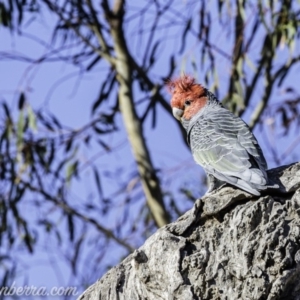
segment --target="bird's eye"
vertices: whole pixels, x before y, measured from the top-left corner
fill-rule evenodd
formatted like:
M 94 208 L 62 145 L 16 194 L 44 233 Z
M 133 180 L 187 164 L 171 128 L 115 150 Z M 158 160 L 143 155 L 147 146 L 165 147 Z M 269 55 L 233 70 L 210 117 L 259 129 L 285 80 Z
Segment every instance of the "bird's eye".
M 190 100 L 186 100 L 185 103 L 186 106 L 188 106 L 192 103 L 191 102 Z

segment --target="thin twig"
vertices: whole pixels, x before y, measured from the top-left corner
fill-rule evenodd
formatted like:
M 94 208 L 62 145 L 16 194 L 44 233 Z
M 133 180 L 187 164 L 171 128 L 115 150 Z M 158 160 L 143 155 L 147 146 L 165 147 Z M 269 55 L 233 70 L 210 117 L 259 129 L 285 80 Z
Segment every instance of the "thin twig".
M 135 249 L 130 245 L 128 244 L 123 240 L 122 240 L 114 235 L 114 233 L 110 230 L 106 228 L 99 223 L 93 218 L 87 216 L 81 213 L 77 210 L 68 205 L 66 202 L 59 201 L 58 199 L 49 194 L 45 191 L 42 189 L 33 186 L 29 183 L 24 181 L 21 182 L 30 190 L 34 192 L 36 192 L 44 196 L 46 200 L 47 200 L 53 203 L 57 206 L 61 208 L 67 213 L 75 216 L 86 222 L 90 223 L 95 226 L 96 229 L 103 233 L 109 238 L 110 238 L 116 242 L 121 245 L 129 251 L 131 252 Z

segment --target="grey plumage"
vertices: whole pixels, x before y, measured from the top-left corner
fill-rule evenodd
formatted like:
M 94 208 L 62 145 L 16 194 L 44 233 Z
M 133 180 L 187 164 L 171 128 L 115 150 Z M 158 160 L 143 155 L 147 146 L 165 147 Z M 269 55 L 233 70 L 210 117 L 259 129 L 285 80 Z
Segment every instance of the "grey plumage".
M 246 124 L 239 118 L 223 107 L 210 92 L 206 91 L 209 100 L 207 105 L 188 121 L 182 118 L 182 123 L 187 131 L 188 139 L 195 161 L 203 167 L 208 175 L 211 175 L 220 181 L 229 183 L 258 196 L 260 195 L 260 190 L 268 189 L 267 164 L 261 149 L 256 139 Z M 210 185 L 209 192 L 215 189 L 216 185 L 211 176 L 208 176 Z

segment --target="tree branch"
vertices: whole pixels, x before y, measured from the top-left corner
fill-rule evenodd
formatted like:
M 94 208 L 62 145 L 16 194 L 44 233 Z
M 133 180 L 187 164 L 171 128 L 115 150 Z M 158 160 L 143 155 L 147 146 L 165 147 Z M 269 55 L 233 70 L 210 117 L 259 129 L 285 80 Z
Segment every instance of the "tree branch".
M 104 49 L 102 50 L 94 46 L 85 36 L 81 34 L 80 30 L 72 25 L 71 21 L 65 18 L 63 14 L 57 6 L 54 6 L 54 4 L 48 0 L 44 0 L 44 1 L 48 6 L 51 11 L 53 11 L 59 16 L 60 20 L 64 21 L 66 25 L 68 25 L 84 43 L 90 47 L 93 51 L 104 58 L 113 66 L 115 65 L 115 58 L 108 53 L 107 51 L 108 49 L 104 47 Z M 100 36 L 100 40 L 101 42 L 101 38 Z
M 286 0 L 282 2 L 280 13 L 273 31 L 272 33 L 264 22 L 267 31 L 268 31 L 264 41 L 261 53 L 262 56 L 259 63 L 259 66 L 253 79 L 251 84 L 247 88 L 245 103 L 248 104 L 250 100 L 252 94 L 255 89 L 256 84 L 262 70 L 265 68 L 265 80 L 266 84 L 263 97 L 261 101 L 257 105 L 253 113 L 250 118 L 249 127 L 253 129 L 260 117 L 266 107 L 273 89 L 274 84 L 277 78 L 280 74 L 278 72 L 272 77 L 272 68 L 274 57 L 275 57 L 276 49 L 280 42 L 282 35 L 282 30 L 287 20 L 287 12 L 290 8 L 291 4 L 291 0 Z M 260 11 L 261 19 L 264 20 L 263 10 L 261 2 L 259 2 Z M 285 69 L 284 67 L 279 70 Z M 295 62 L 293 58 L 293 63 Z
M 170 219 L 164 205 L 162 193 L 160 187 L 160 183 L 155 171 L 144 137 L 141 124 L 136 112 L 135 106 L 132 93 L 132 70 L 131 66 L 133 61 L 126 44 L 123 31 L 123 19 L 124 1 L 120 0 L 115 1 L 113 11 L 110 10 L 107 1 L 103 1 L 103 7 L 107 20 L 111 27 L 111 35 L 114 42 L 114 47 L 116 55 L 116 62 L 115 67 L 117 74 L 117 79 L 119 83 L 119 92 L 118 92 L 120 108 L 124 121 L 125 126 L 135 159 L 137 163 L 138 169 L 142 184 L 147 200 L 148 206 L 156 224 L 160 227 L 168 223 Z
M 27 188 L 33 192 L 36 192 L 44 196 L 45 199 L 53 203 L 58 207 L 62 208 L 65 212 L 75 216 L 82 220 L 82 221 L 87 222 L 93 225 L 99 231 L 109 238 L 110 238 L 125 248 L 130 252 L 134 251 L 133 250 L 132 246 L 128 244 L 114 235 L 112 231 L 106 228 L 100 224 L 93 218 L 87 216 L 81 213 L 77 210 L 71 207 L 65 202 L 60 201 L 51 195 L 47 193 L 44 189 L 40 189 L 31 185 L 30 183 L 23 181 L 22 182 Z

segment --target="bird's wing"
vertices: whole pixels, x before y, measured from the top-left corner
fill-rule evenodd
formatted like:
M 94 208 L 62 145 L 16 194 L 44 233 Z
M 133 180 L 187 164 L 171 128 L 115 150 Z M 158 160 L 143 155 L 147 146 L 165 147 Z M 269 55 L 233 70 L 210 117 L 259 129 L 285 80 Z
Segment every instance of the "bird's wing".
M 207 170 L 214 170 L 224 175 L 233 176 L 258 184 L 265 185 L 266 172 L 267 165 L 265 159 L 256 139 L 250 131 L 248 127 L 242 120 L 223 108 L 220 108 L 214 112 L 207 112 L 204 116 L 200 117 L 190 131 L 189 136 L 192 152 L 195 160 Z

